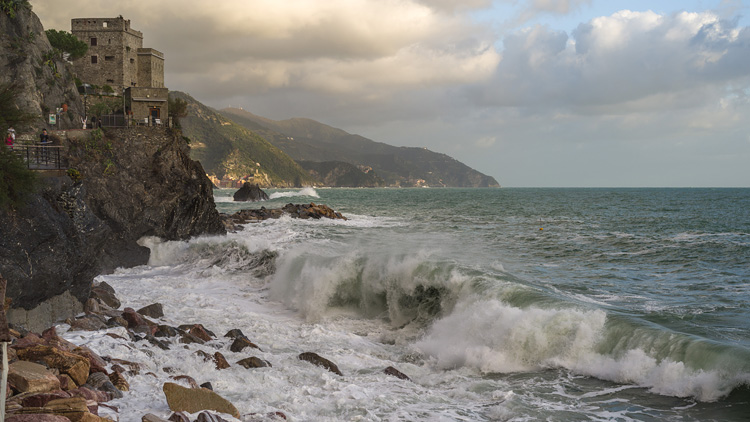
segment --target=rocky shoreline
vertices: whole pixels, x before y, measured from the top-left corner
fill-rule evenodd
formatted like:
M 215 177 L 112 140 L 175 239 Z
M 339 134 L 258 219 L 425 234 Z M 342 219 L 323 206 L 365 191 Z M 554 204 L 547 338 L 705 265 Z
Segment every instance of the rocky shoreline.
M 8 396 L 6 402 L 7 422 L 46 421 L 55 422 L 80 421 L 89 422 L 119 420 L 120 410 L 109 402 L 128 393 L 130 386 L 127 379 L 138 376 L 158 376 L 152 372 L 143 373 L 144 363 L 102 356 L 84 345 L 77 345 L 64 339 L 52 327 L 39 334 L 23 330 L 9 329 L 11 341 L 8 354 L 10 363 Z M 200 323 L 184 324 L 177 326 L 161 323 L 164 316 L 162 304 L 155 303 L 137 310 L 126 306 L 120 311 L 121 304 L 113 288 L 104 282 L 93 286 L 83 314 L 67 320 L 68 332 L 85 331 L 108 331 L 106 335 L 129 349 L 157 348 L 166 351 L 179 348 L 188 350 L 200 357 L 212 371 L 220 371 L 236 365 L 251 370 L 258 368 L 273 368 L 273 363 L 254 355 L 269 346 L 257 344 L 237 327 L 220 337 Z M 161 371 L 169 375 L 170 381 L 163 383 L 162 390 L 166 403 L 173 413 L 166 419 L 153 414 L 139 415 L 144 422 L 216 422 L 234 420 L 228 416 L 243 421 L 286 421 L 288 416 L 281 411 L 241 414 L 233 404 L 214 391 L 210 382 L 202 382 L 184 374 L 174 373 L 173 368 L 161 367 Z M 340 376 L 346 376 L 335 363 L 311 351 L 300 351 L 298 358 Z M 227 361 L 221 350 L 242 353 L 247 356 L 233 363 Z M 385 374 L 406 380 L 410 378 L 393 367 L 383 368 Z M 110 332 L 119 327 L 127 336 Z

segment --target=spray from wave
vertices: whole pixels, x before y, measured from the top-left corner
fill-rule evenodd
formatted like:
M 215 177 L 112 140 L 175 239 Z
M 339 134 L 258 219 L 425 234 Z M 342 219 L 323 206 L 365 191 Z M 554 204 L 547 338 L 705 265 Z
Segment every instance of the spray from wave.
M 320 198 L 317 192 L 314 188 L 310 187 L 306 187 L 298 191 L 286 192 L 275 192 L 269 195 L 269 199 L 273 200 L 274 199 L 290 197 L 309 197 Z

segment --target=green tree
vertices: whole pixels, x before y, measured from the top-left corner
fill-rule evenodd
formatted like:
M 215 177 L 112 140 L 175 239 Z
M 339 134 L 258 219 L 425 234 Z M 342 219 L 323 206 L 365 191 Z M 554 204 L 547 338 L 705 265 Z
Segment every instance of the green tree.
M 169 115 L 172 119 L 174 123 L 175 127 L 179 128 L 180 124 L 179 119 L 188 115 L 187 106 L 187 102 L 180 98 L 174 98 L 170 95 L 168 102 Z
M 19 8 L 26 8 L 31 9 L 31 6 L 28 0 L 0 0 L 0 10 L 7 15 L 12 19 L 14 19 Z
M 66 54 L 68 60 L 72 61 L 82 57 L 88 52 L 88 45 L 84 42 L 80 40 L 74 35 L 65 31 L 58 31 L 54 29 L 47 29 L 45 32 L 52 47 Z

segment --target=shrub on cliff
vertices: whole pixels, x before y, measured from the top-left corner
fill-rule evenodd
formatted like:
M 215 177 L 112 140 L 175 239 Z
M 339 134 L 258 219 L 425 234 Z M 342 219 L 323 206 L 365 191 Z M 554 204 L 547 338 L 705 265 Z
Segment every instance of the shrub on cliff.
M 27 196 L 35 191 L 37 186 L 37 177 L 35 173 L 27 168 L 24 162 L 11 150 L 4 145 L 0 145 L 0 208 L 6 209 L 19 208 L 23 203 Z

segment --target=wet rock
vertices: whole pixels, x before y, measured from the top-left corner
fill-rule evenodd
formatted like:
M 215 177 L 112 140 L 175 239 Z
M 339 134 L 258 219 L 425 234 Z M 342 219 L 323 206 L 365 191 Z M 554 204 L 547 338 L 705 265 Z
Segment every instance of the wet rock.
M 182 412 L 175 412 L 167 419 L 171 422 L 191 422 L 190 418 Z
M 168 350 L 170 349 L 169 344 L 156 338 L 155 336 L 150 335 L 146 335 L 145 338 L 149 343 L 158 347 L 163 350 Z
M 230 347 L 230 351 L 237 353 L 248 347 L 254 348 L 260 350 L 262 350 L 258 346 L 251 342 L 248 338 L 243 336 L 244 337 L 237 337 L 233 342 Z
M 121 316 L 114 316 L 116 317 L 111 317 L 107 322 L 107 326 L 110 327 L 115 327 L 119 326 L 126 327 L 128 326 L 128 321 L 126 320 Z
M 25 361 L 17 361 L 9 366 L 8 381 L 15 391 L 22 393 L 27 393 L 46 392 L 60 389 L 60 382 L 56 376 L 44 366 L 36 363 Z
M 59 374 L 61 375 L 57 375 L 57 377 L 60 382 L 60 388 L 61 390 L 66 391 L 74 389 L 78 387 L 76 384 L 69 375 L 65 374 Z
M 102 330 L 107 328 L 107 320 L 103 317 L 99 315 L 91 314 L 83 317 L 70 320 L 70 331 L 95 331 Z
M 38 345 L 25 349 L 17 350 L 19 359 L 36 362 L 44 362 L 48 367 L 57 369 L 62 373 L 69 375 L 77 385 L 83 384 L 88 377 L 90 366 L 88 359 L 73 353 L 63 351 L 49 346 Z
M 245 202 L 249 201 L 252 202 L 268 200 L 269 198 L 267 194 L 256 184 L 250 184 L 249 182 L 245 182 L 241 188 L 238 191 L 234 193 L 233 198 L 234 201 L 240 201 Z
M 163 387 L 163 390 L 170 410 L 177 412 L 182 411 L 190 413 L 194 413 L 206 410 L 211 410 L 232 415 L 236 418 L 240 417 L 239 411 L 230 402 L 214 392 L 209 390 L 200 388 L 196 389 L 186 388 L 174 383 L 166 382 Z
M 132 308 L 126 307 L 123 312 L 122 316 L 127 322 L 127 327 L 135 332 L 153 335 L 156 330 L 156 326 L 154 326 L 152 330 L 151 326 L 143 316 L 139 314 Z
M 115 295 L 112 291 L 107 290 L 100 287 L 95 287 L 91 289 L 89 298 L 95 299 L 100 301 L 110 307 L 114 309 L 118 309 L 121 305 L 120 301 Z
M 138 310 L 137 313 L 144 316 L 152 318 L 161 318 L 164 316 L 162 304 L 158 303 L 153 304 L 149 305 Z
M 82 387 L 90 389 L 95 391 L 99 391 L 111 394 L 115 398 L 122 398 L 123 396 L 122 392 L 118 389 L 114 385 L 106 374 L 100 372 L 96 372 L 91 374 L 88 378 L 86 382 Z
M 211 383 L 210 382 L 206 382 L 200 385 L 201 388 L 205 388 L 209 390 L 213 391 L 213 387 Z
M 297 357 L 301 360 L 309 362 L 315 365 L 320 366 L 338 375 L 342 376 L 342 374 L 338 368 L 336 364 L 327 359 L 322 357 L 315 353 L 311 352 L 304 352 Z
M 272 367 L 271 363 L 265 360 L 252 356 L 254 357 L 244 358 L 236 363 L 248 369 L 255 368 Z
M 240 329 L 232 329 L 225 334 L 224 337 L 234 339 L 240 337 L 246 337 L 242 332 Z
M 201 324 L 190 324 L 186 325 L 180 325 L 179 328 L 186 331 L 190 334 L 199 338 L 204 341 L 210 341 L 216 337 L 214 333 L 208 330 Z
M 175 337 L 180 335 L 180 331 L 176 328 L 171 326 L 165 325 L 158 325 L 156 330 L 154 334 L 155 337 Z
M 141 421 L 144 422 L 169 422 L 169 420 L 166 420 L 150 413 L 143 416 L 142 415 Z
M 109 374 L 109 378 L 113 385 L 119 390 L 124 392 L 129 390 L 129 384 L 127 380 L 122 373 L 117 371 L 113 370 L 113 372 Z M 120 367 L 123 371 L 124 371 L 124 368 Z
M 213 359 L 218 370 L 225 369 L 230 367 L 230 365 L 224 356 L 219 352 L 217 352 L 213 355 Z
M 187 375 L 180 375 L 176 376 L 172 376 L 171 379 L 173 379 L 177 381 L 183 381 L 187 383 L 190 387 L 196 389 L 200 388 L 195 379 Z
M 179 341 L 180 343 L 185 344 L 203 344 L 206 342 L 205 341 L 198 337 L 188 332 L 183 331 L 180 335 L 181 337 Z
M 105 391 L 99 391 L 88 388 L 83 386 L 78 388 L 68 391 L 71 397 L 84 397 L 87 401 L 91 401 L 99 403 L 106 402 L 113 398 L 112 394 Z
M 107 373 L 106 366 L 108 365 L 106 361 L 86 346 L 79 346 L 71 352 L 88 359 L 90 367 L 90 372 L 100 372 Z
M 411 381 L 411 379 L 406 375 L 391 366 L 388 366 L 384 371 L 385 374 L 396 377 L 403 380 L 407 380 Z
M 209 412 L 203 412 L 199 413 L 198 417 L 195 422 L 228 422 L 224 419 L 219 416 Z

